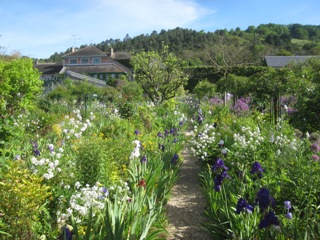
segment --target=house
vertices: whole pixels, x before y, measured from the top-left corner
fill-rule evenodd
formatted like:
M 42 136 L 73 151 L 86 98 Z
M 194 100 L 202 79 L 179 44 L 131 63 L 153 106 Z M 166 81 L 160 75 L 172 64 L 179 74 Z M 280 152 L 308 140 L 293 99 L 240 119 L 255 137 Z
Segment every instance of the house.
M 291 63 L 302 63 L 306 61 L 308 59 L 314 57 L 320 57 L 318 56 L 265 56 L 265 61 L 267 66 L 275 68 L 281 68 Z
M 63 65 L 62 74 L 66 71 L 70 71 L 89 76 L 97 79 L 104 80 L 106 83 L 109 79 L 120 78 L 124 75 L 128 77 L 131 81 L 131 70 L 122 64 L 115 60 L 110 56 L 106 53 L 100 50 L 94 46 L 88 46 L 78 50 L 73 49 L 71 53 L 66 54 L 62 56 L 63 61 Z
M 130 80 L 132 80 L 132 71 L 127 67 L 117 61 L 110 56 L 94 46 L 88 46 L 78 50 L 74 49 L 69 53 L 62 56 L 63 62 L 61 63 L 38 63 L 34 66 L 42 73 L 41 78 L 44 82 L 44 87 L 52 89 L 53 86 L 63 80 L 67 77 L 78 81 L 86 80 L 96 85 L 103 86 L 107 84 L 112 79 L 119 79 L 123 76 L 125 76 Z

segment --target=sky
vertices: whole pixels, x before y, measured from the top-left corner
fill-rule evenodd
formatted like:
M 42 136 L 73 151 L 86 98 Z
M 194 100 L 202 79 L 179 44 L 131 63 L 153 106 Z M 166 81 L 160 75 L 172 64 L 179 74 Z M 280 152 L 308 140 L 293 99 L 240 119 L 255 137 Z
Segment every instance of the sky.
M 246 30 L 250 26 L 257 26 L 270 23 L 287 25 L 297 23 L 304 25 L 320 25 L 320 0 L 314 0 L 0 0 L 0 53 L 11 54 L 18 51 L 23 56 L 27 56 L 31 58 L 48 58 L 55 53 L 65 52 L 69 47 L 79 47 L 83 45 L 97 44 L 109 39 L 118 39 L 123 40 L 127 33 L 131 38 L 143 34 L 150 34 L 154 31 L 169 30 L 179 27 L 198 31 L 213 32 L 218 29 L 234 29 L 238 27 L 242 30 Z

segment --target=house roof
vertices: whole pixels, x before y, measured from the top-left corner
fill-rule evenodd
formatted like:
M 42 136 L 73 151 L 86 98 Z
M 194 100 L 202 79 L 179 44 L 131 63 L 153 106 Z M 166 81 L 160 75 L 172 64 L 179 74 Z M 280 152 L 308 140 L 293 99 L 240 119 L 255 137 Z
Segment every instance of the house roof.
M 318 56 L 266 56 L 265 58 L 267 66 L 276 68 L 280 68 L 285 66 L 293 62 L 294 63 L 302 63 L 306 61 L 308 59 L 314 57 L 320 57 Z
M 112 63 L 111 64 L 95 65 L 90 65 L 72 66 L 65 66 L 65 70 L 74 71 L 72 72 L 81 73 L 128 73 L 131 71 L 122 65 L 117 63 L 116 64 Z
M 95 56 L 99 56 L 110 57 L 107 54 L 96 47 L 94 46 L 88 46 L 86 47 L 85 47 L 67 54 L 63 55 L 62 58 L 77 57 L 84 57 Z
M 36 63 L 34 67 L 38 69 L 42 74 L 43 75 L 52 74 L 56 74 L 60 72 L 63 67 L 63 64 L 61 63 Z

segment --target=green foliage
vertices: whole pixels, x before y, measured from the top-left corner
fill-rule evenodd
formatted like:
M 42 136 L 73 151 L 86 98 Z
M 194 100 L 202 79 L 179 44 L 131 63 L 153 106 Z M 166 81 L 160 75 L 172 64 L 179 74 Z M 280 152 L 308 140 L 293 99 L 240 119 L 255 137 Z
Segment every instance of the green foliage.
M 194 89 L 193 91 L 197 96 L 199 100 L 203 99 L 205 97 L 209 97 L 207 98 L 213 97 L 216 91 L 216 86 L 205 79 L 205 80 L 198 82 L 198 83 Z
M 92 139 L 87 139 L 80 142 L 76 145 L 77 150 L 77 154 L 75 158 L 76 167 L 77 171 L 77 179 L 79 179 L 79 182 L 83 184 L 88 184 L 91 186 L 95 184 L 100 179 L 103 172 L 103 162 L 106 161 L 105 156 L 103 144 L 103 140 L 99 138 L 90 138 Z
M 40 215 L 45 209 L 45 201 L 50 195 L 48 186 L 42 184 L 42 178 L 30 173 L 25 167 L 25 163 L 21 161 L 10 162 L 10 166 L 8 170 L 4 172 L 4 175 L 0 176 L 0 189 L 1 193 L 0 200 L 0 207 L 1 219 L 4 225 L 2 229 L 11 236 L 7 238 L 4 236 L 0 237 L 3 239 L 33 239 L 37 237 L 35 234 L 34 229 L 35 225 L 39 219 Z
M 318 144 L 319 137 L 314 133 L 311 141 L 296 135 L 296 131 L 285 121 L 281 121 L 274 125 L 265 120 L 264 116 L 256 111 L 252 116 L 234 118 L 227 112 L 220 111 L 218 117 L 216 111 L 209 115 L 206 109 L 203 113 L 206 118 L 202 125 L 195 128 L 195 135 L 191 143 L 191 149 L 202 161 L 204 167 L 201 175 L 204 191 L 209 202 L 209 208 L 206 214 L 210 220 L 206 223 L 207 228 L 218 238 L 249 239 L 310 239 L 319 238 L 319 230 L 317 226 L 318 217 L 317 212 L 320 199 L 316 192 L 319 181 L 316 173 L 319 168 L 317 157 L 313 156 L 319 154 L 318 149 L 310 151 L 311 143 Z M 261 211 L 256 202 L 258 190 L 263 187 L 268 189 L 275 200 L 276 205 L 269 205 L 267 210 Z M 221 191 L 215 191 L 216 179 L 221 169 L 211 169 L 217 158 L 223 159 L 225 165 L 228 169 L 229 178 L 224 178 L 221 187 Z M 280 222 L 279 226 L 270 226 L 259 230 L 258 226 L 268 210 L 274 211 Z M 239 215 L 236 211 L 237 202 L 241 198 L 245 199 L 248 204 L 254 207 L 254 212 L 250 213 L 242 209 Z M 261 172 L 261 176 L 252 173 L 252 166 L 254 162 L 259 162 L 265 171 Z M 293 206 L 290 210 L 293 216 L 291 220 L 284 217 L 287 212 L 284 206 L 284 201 L 290 201 Z M 224 147 L 226 154 L 222 154 L 222 149 L 218 144 L 220 140 L 224 140 Z M 218 120 L 218 124 L 216 128 L 209 127 L 211 122 Z
M 153 103 L 157 104 L 176 96 L 176 90 L 183 86 L 187 84 L 187 76 L 183 69 L 183 61 L 175 56 L 173 53 L 169 53 L 167 47 L 164 47 L 163 51 L 159 55 L 159 53 L 153 51 L 140 53 L 132 57 L 131 62 L 134 68 L 135 76 L 135 81 L 140 85 L 144 92 Z
M 31 59 L 21 58 L 6 62 L 0 59 L 0 112 L 1 116 L 5 113 L 13 114 L 13 112 L 18 110 L 25 109 L 32 107 L 35 99 L 41 93 L 42 89 L 42 81 L 40 81 L 40 74 L 37 69 L 33 68 L 33 63 Z

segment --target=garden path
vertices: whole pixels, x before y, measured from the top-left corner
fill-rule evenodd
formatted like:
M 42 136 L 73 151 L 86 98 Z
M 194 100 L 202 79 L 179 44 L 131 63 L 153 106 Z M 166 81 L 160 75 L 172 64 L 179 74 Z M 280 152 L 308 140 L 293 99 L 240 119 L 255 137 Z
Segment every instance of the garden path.
M 167 228 L 168 234 L 167 240 L 176 240 L 180 239 L 189 240 L 208 240 L 212 238 L 202 225 L 206 220 L 204 213 L 207 204 L 202 192 L 200 185 L 199 173 L 201 168 L 196 157 L 192 156 L 189 152 L 186 146 L 182 153 L 182 155 L 184 160 L 181 167 L 178 180 L 171 191 L 171 196 L 167 204 L 167 215 L 169 224 Z M 186 136 L 190 136 L 192 132 L 185 132 Z

